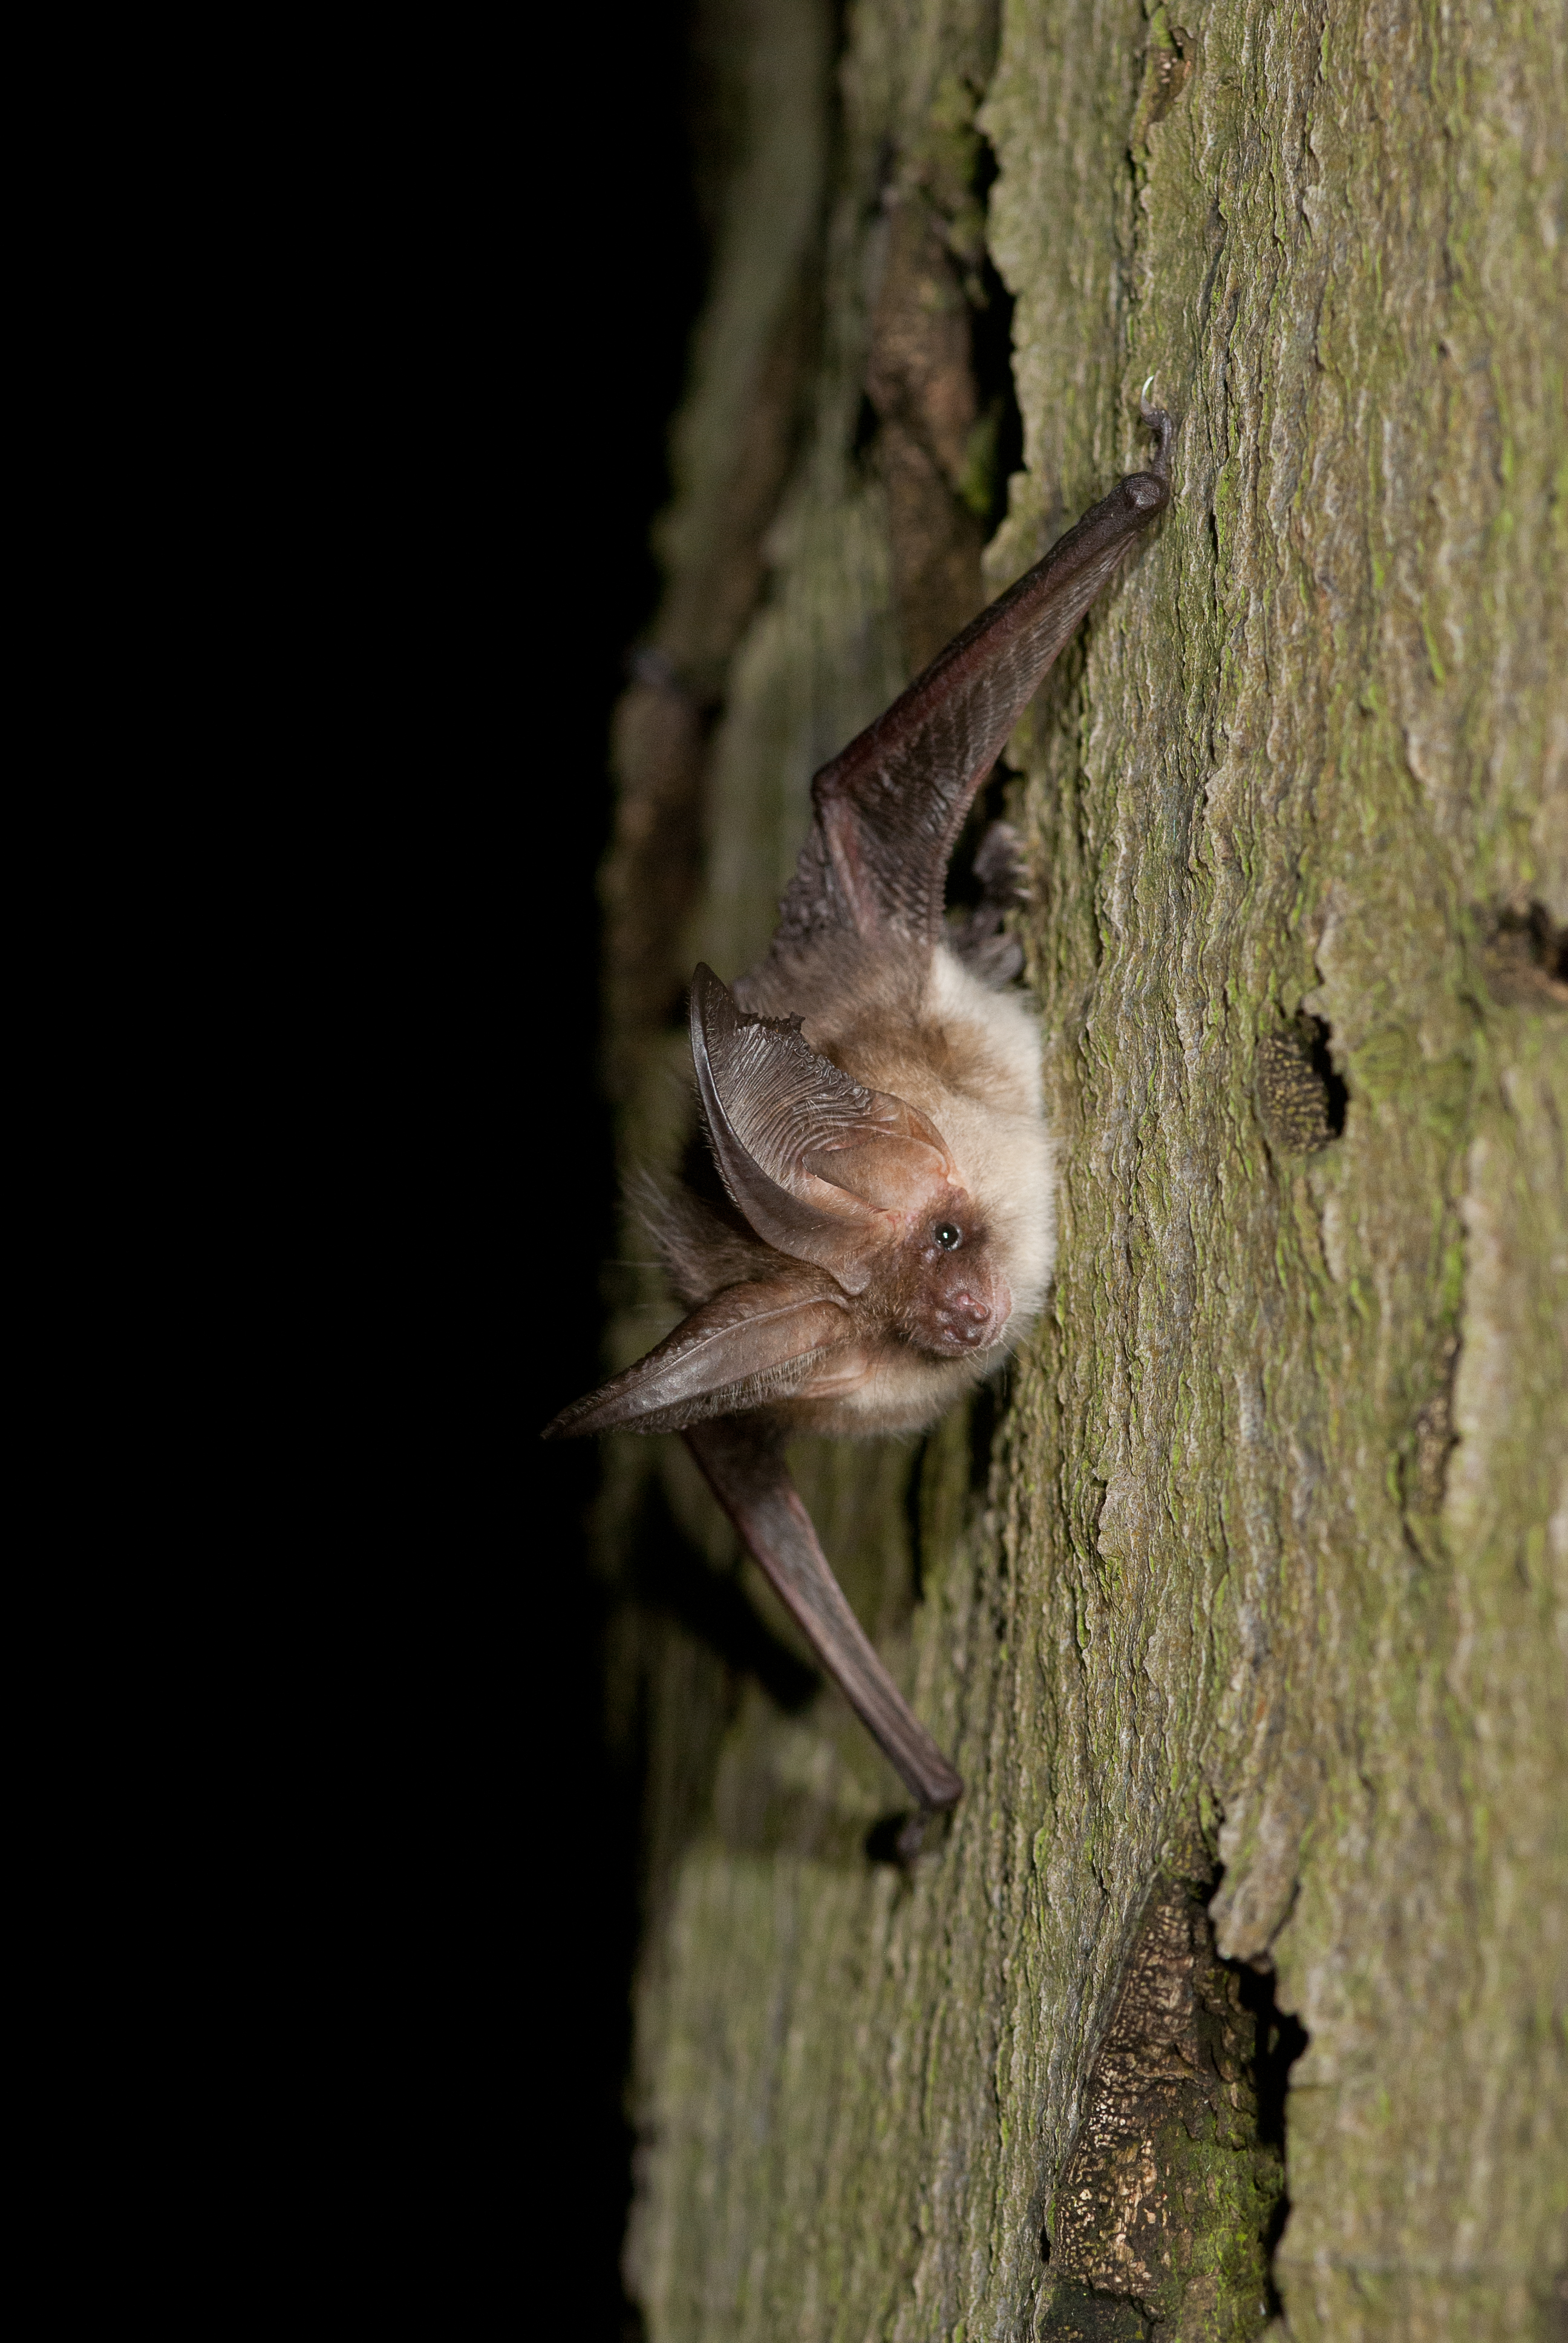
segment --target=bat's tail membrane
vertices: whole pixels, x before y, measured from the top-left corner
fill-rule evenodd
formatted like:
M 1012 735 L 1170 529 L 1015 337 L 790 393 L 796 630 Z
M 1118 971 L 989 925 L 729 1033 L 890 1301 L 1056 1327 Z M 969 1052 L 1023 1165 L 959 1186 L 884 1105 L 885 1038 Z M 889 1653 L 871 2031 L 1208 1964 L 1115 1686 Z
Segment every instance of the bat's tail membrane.
M 789 1475 L 778 1431 L 765 1420 L 722 1418 L 692 1427 L 683 1435 L 715 1493 L 823 1664 L 924 1810 L 950 1808 L 962 1795 L 963 1782 L 905 1701 L 862 1629 L 836 1579 Z

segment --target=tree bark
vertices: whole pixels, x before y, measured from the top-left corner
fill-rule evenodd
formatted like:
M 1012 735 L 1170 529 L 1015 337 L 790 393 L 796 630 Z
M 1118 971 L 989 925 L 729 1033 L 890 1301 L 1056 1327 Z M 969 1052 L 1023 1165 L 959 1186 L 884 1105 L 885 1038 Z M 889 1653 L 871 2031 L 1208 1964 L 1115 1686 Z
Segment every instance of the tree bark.
M 1568 357 L 1568 57 L 1557 11 L 1381 0 L 1273 9 L 1221 0 L 854 0 L 839 26 L 822 0 L 714 6 L 704 23 L 710 117 L 728 126 L 712 290 L 677 441 L 667 605 L 618 729 L 621 820 L 609 867 L 611 1070 L 628 1166 L 671 1166 L 691 1136 L 678 999 L 699 956 L 732 979 L 760 955 L 806 827 L 809 775 L 1141 453 L 1141 384 L 1180 417 L 1171 511 L 1091 616 L 1014 740 L 1006 799 L 1030 845 L 1034 898 L 1020 920 L 1060 1158 L 1060 1260 L 1046 1315 L 998 1389 L 916 1446 L 802 1447 L 797 1477 L 859 1617 L 970 1785 L 946 1836 L 906 1868 L 883 1858 L 900 1791 L 735 1544 L 678 1442 L 613 1445 L 601 1544 L 626 1587 L 616 1697 L 645 1716 L 650 1793 L 634 2102 L 643 2141 L 627 2268 L 654 2343 L 1087 2338 L 1485 2338 L 1558 2334 L 1564 2318 L 1568 1511 L 1568 499 L 1563 457 Z M 674 1321 L 647 1268 L 622 1269 L 609 1364 L 624 1364 Z M 999 480 L 1010 403 L 994 358 L 1009 295 L 1023 468 Z

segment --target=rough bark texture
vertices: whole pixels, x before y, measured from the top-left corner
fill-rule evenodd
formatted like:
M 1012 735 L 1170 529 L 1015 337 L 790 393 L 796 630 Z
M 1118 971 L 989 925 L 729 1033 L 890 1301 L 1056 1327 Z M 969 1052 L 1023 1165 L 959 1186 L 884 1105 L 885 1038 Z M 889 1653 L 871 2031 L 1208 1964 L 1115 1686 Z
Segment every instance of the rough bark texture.
M 1012 750 L 1035 897 L 1021 922 L 1062 1161 L 1060 1264 L 1048 1314 L 1000 1390 L 916 1446 L 802 1449 L 800 1485 L 859 1614 L 970 1785 L 947 1835 L 907 1872 L 880 1859 L 899 1785 L 802 1654 L 674 1443 L 622 1441 L 609 1458 L 603 1550 L 627 1586 L 617 1698 L 644 1719 L 650 1805 L 635 2106 L 643 2141 L 628 2267 L 654 2343 L 1124 2337 L 1457 2339 L 1556 2334 L 1564 2317 L 1568 1510 L 1568 498 L 1564 30 L 1556 8 L 1060 0 L 757 0 L 712 11 L 709 104 L 729 126 L 712 297 L 678 439 L 667 609 L 620 723 L 621 827 L 610 865 L 612 1069 L 628 1165 L 672 1163 L 690 1134 L 678 991 L 699 955 L 730 978 L 760 954 L 805 827 L 809 778 L 951 632 L 1134 461 L 1143 377 L 1181 417 L 1172 508 L 1046 687 Z M 1010 289 L 1024 458 L 980 566 L 1007 420 L 987 371 L 1000 298 Z M 648 1269 L 618 1271 L 615 1367 L 673 1322 Z

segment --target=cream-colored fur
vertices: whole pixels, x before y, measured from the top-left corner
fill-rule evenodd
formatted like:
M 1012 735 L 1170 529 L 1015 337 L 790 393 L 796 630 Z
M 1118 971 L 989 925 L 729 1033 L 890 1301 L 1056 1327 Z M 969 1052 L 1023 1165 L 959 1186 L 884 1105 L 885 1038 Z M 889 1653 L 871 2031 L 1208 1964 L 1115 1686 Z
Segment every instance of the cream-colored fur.
M 945 1141 L 1012 1292 L 1012 1312 L 994 1342 L 976 1356 L 945 1361 L 893 1346 L 879 1349 L 860 1383 L 814 1401 L 809 1383 L 789 1409 L 804 1429 L 850 1434 L 920 1429 L 934 1421 L 964 1389 L 990 1372 L 1028 1330 L 1043 1301 L 1055 1258 L 1052 1145 L 1044 1118 L 1037 1022 L 1020 994 L 989 990 L 950 951 L 940 947 L 931 959 L 914 1015 L 880 1006 L 847 1011 L 828 1007 L 805 1018 L 803 1038 L 868 1087 L 901 1098 L 929 1116 Z

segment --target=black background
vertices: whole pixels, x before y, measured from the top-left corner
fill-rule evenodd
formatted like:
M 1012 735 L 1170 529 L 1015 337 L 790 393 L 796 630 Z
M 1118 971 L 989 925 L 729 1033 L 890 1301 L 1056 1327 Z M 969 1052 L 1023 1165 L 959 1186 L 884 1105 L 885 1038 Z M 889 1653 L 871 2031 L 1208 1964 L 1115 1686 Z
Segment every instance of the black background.
M 522 1008 L 521 1054 L 528 1087 L 542 1044 L 553 1123 L 569 1133 L 538 1204 L 529 1194 L 535 1131 L 519 1131 L 516 1232 L 520 1308 L 530 1327 L 515 1350 L 533 1372 L 523 1411 L 515 1542 L 517 1638 L 508 1671 L 523 1735 L 502 1858 L 518 1882 L 518 2201 L 545 2267 L 575 2268 L 569 2331 L 586 2339 L 641 2332 L 622 2294 L 618 2263 L 630 2188 L 630 2142 L 623 2104 L 637 1912 L 639 1783 L 609 1762 L 605 1732 L 602 1644 L 608 1594 L 586 1568 L 583 1526 L 598 1462 L 594 1443 L 539 1445 L 537 1426 L 601 1378 L 599 1266 L 613 1243 L 613 1137 L 597 1079 L 598 938 L 595 878 L 608 836 L 608 730 L 630 649 L 652 620 L 660 589 L 649 525 L 668 497 L 668 430 L 680 394 L 708 265 L 693 186 L 689 22 L 683 7 L 657 5 L 596 20 L 592 58 L 578 55 L 578 135 L 566 144 L 551 197 L 575 229 L 571 252 L 529 253 L 526 185 L 518 221 L 523 357 L 536 414 L 554 415 L 539 446 L 548 536 L 520 549 L 523 579 L 555 575 L 550 608 L 521 617 L 525 674 L 537 650 L 555 720 L 552 743 L 521 722 L 515 745 L 523 800 L 517 909 L 537 948 Z M 525 483 L 520 524 L 530 537 L 532 497 Z
M 258 598 L 284 618 L 255 690 L 288 702 L 244 822 L 276 839 L 263 981 L 285 998 L 276 1094 L 288 1121 L 277 1154 L 295 1219 L 257 1272 L 253 1389 L 270 1413 L 236 1439 L 241 1512 L 261 1523 L 221 1639 L 205 1632 L 204 1745 L 171 1860 L 203 1885 L 212 1846 L 226 1901 L 201 1920 L 202 2000 L 223 2029 L 197 2096 L 252 2159 L 237 2180 L 219 2150 L 204 2184 L 234 2229 L 240 2289 L 360 2316 L 383 2304 L 419 2332 L 635 2343 L 642 2330 L 618 2276 L 632 2174 L 625 2105 L 642 1784 L 607 1733 L 603 1643 L 611 1594 L 588 1565 L 596 1444 L 540 1443 L 541 1425 L 602 1377 L 602 1267 L 614 1244 L 613 1130 L 599 1082 L 600 946 L 596 880 L 610 830 L 609 720 L 661 590 L 649 530 L 670 494 L 667 447 L 709 266 L 694 181 L 692 23 L 680 5 L 518 19 L 429 48 L 336 55 L 308 110 L 314 160 L 300 166 L 266 291 L 276 369 L 236 463 L 266 463 L 255 526 L 280 541 Z M 280 1180 L 270 1167 L 256 1193 L 264 1228 Z

